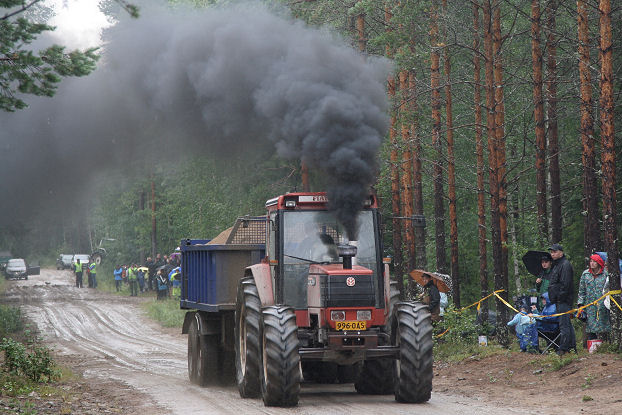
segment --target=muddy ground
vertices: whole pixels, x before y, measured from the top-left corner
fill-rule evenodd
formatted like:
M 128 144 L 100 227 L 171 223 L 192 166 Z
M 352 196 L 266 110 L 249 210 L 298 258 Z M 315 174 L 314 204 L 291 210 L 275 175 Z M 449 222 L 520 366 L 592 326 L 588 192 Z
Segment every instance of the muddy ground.
M 614 382 L 622 367 L 621 361 L 607 355 L 593 355 L 576 361 L 557 372 L 549 372 L 544 357 L 516 353 L 479 360 L 470 359 L 460 364 L 450 365 L 438 363 L 435 367 L 434 390 L 430 402 L 422 405 L 396 404 L 392 396 L 363 396 L 356 393 L 352 385 L 329 385 L 303 384 L 298 408 L 266 408 L 260 400 L 240 398 L 235 386 L 202 388 L 190 383 L 187 376 L 186 337 L 177 329 L 164 329 L 144 316 L 139 306 L 140 301 L 156 301 L 152 298 L 121 297 L 86 288 L 74 288 L 71 272 L 44 269 L 41 274 L 26 281 L 10 281 L 3 301 L 21 305 L 25 314 L 34 323 L 60 363 L 78 375 L 59 386 L 72 393 L 65 397 L 30 396 L 40 414 L 177 414 L 387 414 L 454 414 L 541 413 L 570 414 L 618 412 L 622 405 L 622 388 Z M 0 413 L 8 413 L 6 403 L 4 399 L 0 403 Z

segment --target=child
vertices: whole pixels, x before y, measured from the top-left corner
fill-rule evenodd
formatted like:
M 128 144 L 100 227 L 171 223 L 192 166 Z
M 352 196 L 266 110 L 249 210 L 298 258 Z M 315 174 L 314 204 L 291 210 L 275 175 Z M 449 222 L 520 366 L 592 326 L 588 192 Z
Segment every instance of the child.
M 515 326 L 516 335 L 518 339 L 521 351 L 525 352 L 526 351 L 533 352 L 537 351 L 538 345 L 538 338 L 535 320 L 527 315 L 527 308 L 525 305 L 521 305 L 520 312 L 516 314 L 512 320 L 507 323 L 508 326 Z

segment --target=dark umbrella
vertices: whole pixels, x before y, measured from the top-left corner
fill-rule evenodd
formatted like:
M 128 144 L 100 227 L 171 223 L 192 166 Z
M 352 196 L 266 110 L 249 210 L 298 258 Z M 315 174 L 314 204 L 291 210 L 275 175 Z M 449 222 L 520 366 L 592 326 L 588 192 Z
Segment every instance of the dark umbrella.
M 522 258 L 524 264 L 529 273 L 537 277 L 543 270 L 541 263 L 543 257 L 547 257 L 551 262 L 552 260 L 550 253 L 543 251 L 528 251 Z

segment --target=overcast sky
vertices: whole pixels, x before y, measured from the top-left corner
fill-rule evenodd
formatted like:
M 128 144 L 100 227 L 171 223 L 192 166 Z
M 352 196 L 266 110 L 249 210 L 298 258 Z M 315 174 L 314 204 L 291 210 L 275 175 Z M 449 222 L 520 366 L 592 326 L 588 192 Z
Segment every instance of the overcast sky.
M 56 14 L 49 22 L 50 25 L 56 26 L 56 30 L 51 35 L 60 41 L 69 49 L 82 49 L 101 45 L 101 35 L 103 29 L 113 24 L 111 18 L 106 16 L 99 8 L 99 4 L 102 0 L 44 0 L 45 6 L 52 8 Z

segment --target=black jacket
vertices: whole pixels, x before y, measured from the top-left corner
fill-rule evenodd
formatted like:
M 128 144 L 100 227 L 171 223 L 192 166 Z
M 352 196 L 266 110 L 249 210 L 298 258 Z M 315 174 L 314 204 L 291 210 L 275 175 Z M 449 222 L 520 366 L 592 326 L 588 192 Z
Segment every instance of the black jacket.
M 440 310 L 440 293 L 438 289 L 435 284 L 431 281 L 426 284 L 424 288 L 426 289 L 429 296 L 429 308 L 430 312 L 439 314 Z
M 550 282 L 548 290 L 550 302 L 554 304 L 562 303 L 570 305 L 574 304 L 574 289 L 573 270 L 572 266 L 566 257 L 563 256 L 554 262 L 550 275 Z

